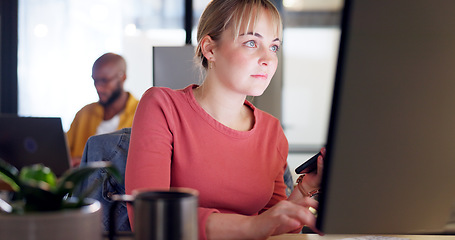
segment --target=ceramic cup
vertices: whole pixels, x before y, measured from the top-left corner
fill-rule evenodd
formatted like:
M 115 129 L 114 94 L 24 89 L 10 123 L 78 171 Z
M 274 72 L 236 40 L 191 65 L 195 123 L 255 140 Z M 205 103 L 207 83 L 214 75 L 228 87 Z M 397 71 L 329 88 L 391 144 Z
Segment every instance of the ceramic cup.
M 135 240 L 198 240 L 198 191 L 186 188 L 172 188 L 168 190 L 145 190 L 137 191 L 131 195 L 126 195 L 118 196 L 114 198 L 117 202 L 122 201 L 132 203 L 134 210 L 134 216 L 133 231 Z M 115 235 L 115 230 L 110 228 L 110 236 Z M 111 212 L 111 221 L 113 224 L 113 217 Z

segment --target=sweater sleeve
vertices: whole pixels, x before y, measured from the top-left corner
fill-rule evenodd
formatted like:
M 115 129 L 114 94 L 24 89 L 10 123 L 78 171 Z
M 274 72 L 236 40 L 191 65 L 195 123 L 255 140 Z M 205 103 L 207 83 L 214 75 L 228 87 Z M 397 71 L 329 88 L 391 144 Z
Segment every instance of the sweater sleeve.
M 221 212 L 215 209 L 199 207 L 198 210 L 198 229 L 199 239 L 207 239 L 206 234 L 206 230 L 205 228 L 207 220 L 210 214 L 214 213 L 218 213 Z
M 96 133 L 96 129 L 102 120 L 103 110 L 101 106 L 97 103 L 92 103 L 85 106 L 77 112 L 68 132 L 67 133 L 67 138 L 71 157 L 81 157 L 83 153 L 85 146 L 86 142 L 90 136 L 92 136 Z
M 165 189 L 170 187 L 170 167 L 172 152 L 172 134 L 169 130 L 168 124 L 166 120 L 165 111 L 160 104 L 159 92 L 151 88 L 145 92 L 138 105 L 131 130 L 131 134 L 127 160 L 125 171 L 125 194 L 134 194 L 134 190 L 147 189 Z M 132 227 L 134 222 L 133 210 L 131 206 L 128 206 L 128 213 Z
M 131 194 L 133 190 L 148 188 L 152 188 L 161 189 L 170 187 L 170 167 L 173 147 L 172 146 L 172 133 L 169 127 L 169 123 L 166 117 L 165 101 L 160 91 L 151 88 L 145 92 L 138 105 L 132 126 L 130 142 L 125 173 L 125 186 L 127 194 Z
M 287 160 L 289 148 L 288 142 L 285 136 L 283 131 L 281 131 L 281 127 L 278 123 L 276 126 L 277 130 L 278 128 L 276 140 L 277 154 L 276 158 L 281 160 L 282 166 L 279 171 L 275 178 L 274 183 L 274 189 L 273 194 L 271 198 L 267 204 L 259 213 L 261 213 L 267 210 L 276 204 L 280 201 L 287 199 L 286 190 L 286 184 L 284 180 L 284 175 L 287 168 Z
M 133 123 L 125 174 L 125 186 L 126 194 L 132 194 L 134 190 L 145 189 L 168 189 L 171 185 L 171 167 L 173 152 L 173 126 L 175 118 L 172 112 L 173 106 L 172 99 L 166 96 L 166 93 L 158 88 L 151 88 L 145 92 L 140 101 L 137 108 Z M 205 224 L 207 219 L 210 214 L 219 211 L 215 209 L 198 207 L 199 239 L 205 239 Z M 128 212 L 132 228 L 134 224 L 133 208 L 129 205 Z
M 277 176 L 275 180 L 275 185 L 273 194 L 270 200 L 267 204 L 260 212 L 261 213 L 267 210 L 275 205 L 280 201 L 285 200 L 287 199 L 286 192 L 286 185 L 284 182 L 284 174 L 286 167 L 286 165 L 280 172 Z

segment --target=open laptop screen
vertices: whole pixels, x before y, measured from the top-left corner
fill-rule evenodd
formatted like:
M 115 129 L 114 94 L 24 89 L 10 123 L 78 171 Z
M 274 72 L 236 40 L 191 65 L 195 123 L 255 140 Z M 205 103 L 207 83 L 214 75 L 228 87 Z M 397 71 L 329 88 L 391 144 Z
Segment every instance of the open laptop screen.
M 70 167 L 70 158 L 65 134 L 62 128 L 61 118 L 17 117 L 19 116 L 0 115 L 0 158 L 8 162 L 19 169 L 25 166 L 37 163 L 41 163 L 52 169 L 55 174 L 59 176 Z
M 418 233 L 441 233 L 447 231 L 446 226 L 455 205 L 455 11 L 455 0 L 346 0 L 344 9 L 339 57 L 337 67 L 331 116 L 327 142 L 327 148 L 317 225 L 324 233 L 393 233 L 397 234 Z

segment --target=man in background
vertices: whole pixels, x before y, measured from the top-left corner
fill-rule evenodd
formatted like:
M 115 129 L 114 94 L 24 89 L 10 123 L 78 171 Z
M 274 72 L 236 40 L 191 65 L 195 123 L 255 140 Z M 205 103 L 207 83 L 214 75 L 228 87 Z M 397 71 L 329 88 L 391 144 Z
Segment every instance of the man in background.
M 97 59 L 94 63 L 92 70 L 92 76 L 97 93 L 99 97 L 99 101 L 87 105 L 78 111 L 67 134 L 70 149 L 72 166 L 77 167 L 80 163 L 84 148 L 87 141 L 90 136 L 112 132 L 121 128 L 131 127 L 138 100 L 134 98 L 132 94 L 124 90 L 124 83 L 126 79 L 126 61 L 122 56 L 112 53 L 106 53 Z

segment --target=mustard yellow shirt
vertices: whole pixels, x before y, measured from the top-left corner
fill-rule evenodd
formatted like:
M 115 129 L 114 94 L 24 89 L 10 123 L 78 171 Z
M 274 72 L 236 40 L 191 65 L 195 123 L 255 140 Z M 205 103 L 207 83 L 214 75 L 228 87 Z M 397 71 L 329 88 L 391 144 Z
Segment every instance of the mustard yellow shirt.
M 67 131 L 67 135 L 71 156 L 72 157 L 82 157 L 83 151 L 85 147 L 86 142 L 90 136 L 95 135 L 98 127 L 103 120 L 104 114 L 104 108 L 97 102 L 86 105 L 77 112 L 68 132 Z M 138 100 L 134 98 L 135 97 L 128 92 L 128 98 L 125 109 L 120 113 L 120 117 L 119 124 L 117 129 L 120 129 L 132 126 L 133 118 L 138 104 Z

